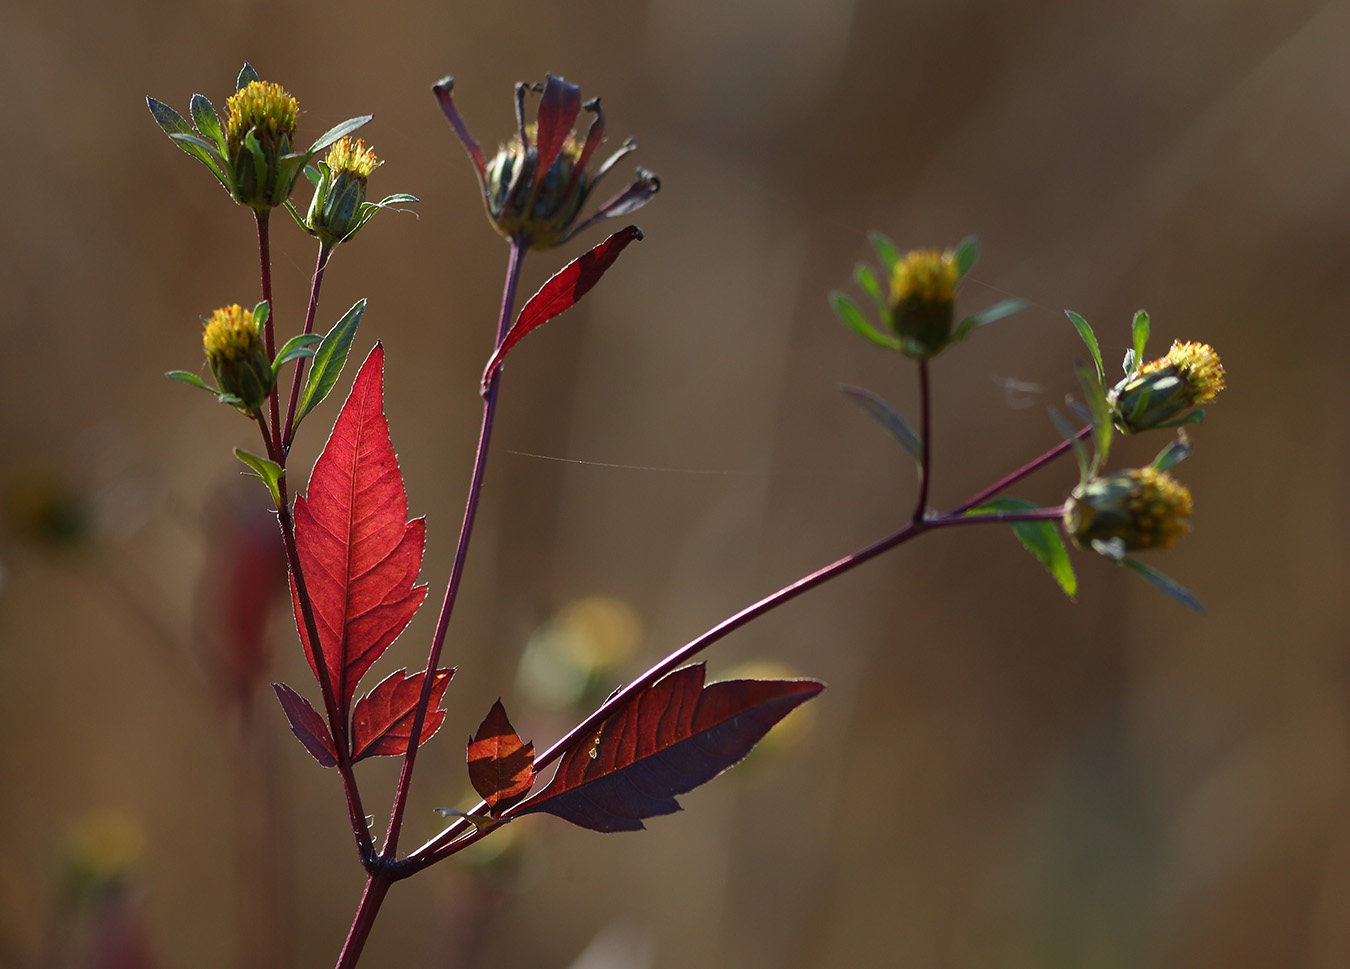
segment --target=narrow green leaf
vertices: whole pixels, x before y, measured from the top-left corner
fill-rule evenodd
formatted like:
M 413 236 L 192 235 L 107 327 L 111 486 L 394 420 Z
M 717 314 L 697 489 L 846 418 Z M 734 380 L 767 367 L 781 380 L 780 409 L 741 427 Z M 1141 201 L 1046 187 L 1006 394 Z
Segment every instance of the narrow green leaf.
M 1080 484 L 1086 482 L 1090 476 L 1090 460 L 1086 448 L 1078 437 L 1078 433 L 1057 411 L 1052 408 L 1050 414 L 1052 420 L 1063 439 L 1071 442 L 1071 447 L 1080 472 Z
M 1156 470 L 1162 472 L 1168 471 L 1189 457 L 1193 450 L 1189 440 L 1183 431 L 1178 437 L 1161 450 L 1152 463 L 1152 467 Z
M 214 142 L 218 151 L 223 155 L 227 152 L 227 142 L 221 127 L 217 113 L 209 100 L 204 95 L 194 94 L 190 104 L 190 109 L 194 123 L 199 133 L 205 138 Z
M 212 146 L 194 135 L 176 133 L 169 136 L 171 140 L 182 150 L 206 166 L 221 184 L 229 191 L 229 182 L 225 173 L 225 164 L 223 159 L 218 159 Z
M 1075 370 L 1085 395 L 1085 401 L 1091 417 L 1095 454 L 1093 466 L 1094 471 L 1104 463 L 1109 452 L 1114 428 L 1110 413 L 1105 391 L 1094 370 L 1079 362 L 1075 364 Z
M 309 231 L 309 227 L 303 217 L 301 217 L 296 207 L 290 199 L 286 199 L 282 204 L 299 227 L 307 232 Z
M 918 464 L 922 464 L 923 443 L 920 437 L 894 409 L 881 397 L 865 389 L 848 385 L 840 385 L 840 392 L 884 426 L 910 454 Z
M 980 244 L 978 238 L 972 235 L 965 238 L 958 244 L 955 250 L 955 260 L 959 278 L 963 278 L 974 266 L 978 258 Z
M 884 335 L 869 322 L 856 304 L 847 296 L 837 291 L 830 294 L 830 303 L 835 312 L 849 329 L 873 343 L 892 350 L 899 350 L 899 340 Z
M 299 334 L 287 341 L 278 354 L 273 364 L 274 373 L 278 372 L 281 367 L 290 361 L 304 357 L 312 357 L 315 352 L 313 346 L 321 342 L 322 338 L 319 334 Z
M 253 310 L 254 323 L 261 328 L 266 322 L 270 315 L 270 304 L 265 300 L 256 304 Z
M 893 242 L 885 235 L 878 231 L 871 231 L 869 235 L 869 239 L 885 270 L 888 278 L 893 274 L 896 266 L 899 262 L 901 257 L 899 251 Z
M 319 186 L 325 174 L 316 166 L 306 164 L 303 169 L 303 173 L 307 180 L 314 186 Z M 325 165 L 321 161 L 320 165 Z
M 361 299 L 350 308 L 323 339 L 314 355 L 311 371 L 302 393 L 295 423 L 296 428 L 306 415 L 325 399 L 340 376 L 349 352 L 352 341 L 366 306 L 366 299 Z
M 147 97 L 147 105 L 155 121 L 167 135 L 172 136 L 176 134 L 192 134 L 193 130 L 186 120 L 174 109 L 166 104 L 152 97 Z
M 1141 366 L 1145 358 L 1144 354 L 1150 331 L 1150 321 L 1149 316 L 1144 310 L 1140 310 L 1135 313 L 1132 324 L 1133 349 L 1134 357 L 1134 367 Z
M 312 155 L 328 147 L 344 136 L 358 129 L 370 121 L 373 116 L 367 115 L 353 118 L 338 124 L 323 135 L 310 147 L 308 154 Z
M 261 457 L 241 448 L 234 448 L 234 455 L 252 470 L 243 473 L 259 478 L 268 488 L 276 505 L 280 508 L 281 502 L 279 482 L 286 472 L 276 463 L 268 459 Z
M 1202 615 L 1206 612 L 1198 599 L 1188 590 L 1163 573 L 1129 556 L 1121 556 L 1119 564 L 1140 576 L 1158 589 L 1172 597 L 1182 604 Z
M 1105 384 L 1105 373 L 1099 344 L 1094 332 L 1086 320 L 1080 315 L 1072 311 L 1065 310 L 1066 314 L 1075 327 L 1080 336 L 1089 349 L 1100 383 Z
M 177 380 L 206 391 L 214 395 L 218 394 L 216 390 L 205 383 L 203 379 L 195 374 L 181 370 L 173 370 L 165 373 L 165 376 L 171 379 Z
M 882 311 L 886 310 L 887 304 L 880 283 L 871 267 L 866 263 L 860 263 L 855 267 L 854 280 L 873 300 Z
M 259 81 L 260 77 L 250 63 L 245 62 L 237 78 L 236 85 L 236 92 L 242 89 L 252 82 Z
M 976 329 L 1019 312 L 1027 306 L 1026 300 L 1014 298 L 1001 301 L 973 316 L 964 319 L 954 330 L 953 341 L 963 339 Z
M 1024 547 L 1040 561 L 1070 599 L 1075 599 L 1077 590 L 1077 580 L 1068 552 L 1056 523 L 1048 521 L 1009 522 L 1016 536 Z M 1036 510 L 1039 506 L 1026 500 L 1013 498 L 996 498 L 966 513 L 973 514 L 984 512 L 1015 512 Z
M 396 193 L 385 197 L 375 204 L 379 207 L 386 207 L 395 204 L 407 204 L 420 202 L 420 199 L 410 194 L 404 193 Z

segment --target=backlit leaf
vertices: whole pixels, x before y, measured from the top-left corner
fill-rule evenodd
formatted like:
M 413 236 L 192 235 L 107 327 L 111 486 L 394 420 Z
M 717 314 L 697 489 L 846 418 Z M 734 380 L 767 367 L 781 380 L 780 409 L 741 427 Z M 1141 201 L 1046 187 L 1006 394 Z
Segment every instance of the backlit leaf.
M 851 330 L 871 342 L 885 348 L 898 351 L 901 347 L 898 339 L 883 334 L 871 324 L 858 306 L 847 296 L 839 292 L 832 292 L 829 297 L 831 306 L 840 319 Z
M 1041 562 L 1069 598 L 1076 598 L 1077 579 L 1057 522 L 1039 520 L 1035 521 L 1009 522 L 1010 526 L 1021 544 Z M 1034 502 L 1013 498 L 995 498 L 966 513 L 1032 511 L 1039 507 Z
M 515 731 L 499 698 L 494 704 L 469 742 L 467 749 L 467 762 L 469 777 L 476 791 L 494 814 L 509 808 L 527 795 L 534 782 L 534 744 L 523 742 Z
M 366 306 L 366 299 L 360 299 L 346 312 L 323 339 L 314 355 L 311 369 L 302 393 L 295 421 L 297 427 L 305 416 L 325 399 L 338 379 L 346 362 L 352 341 Z
M 367 695 L 357 700 L 353 707 L 352 722 L 352 762 L 371 756 L 399 756 L 407 752 L 415 711 L 425 676 L 424 670 L 408 678 L 405 670 L 398 670 L 384 679 Z M 446 712 L 439 706 L 454 673 L 454 669 L 439 669 L 436 674 L 431 687 L 427 712 L 422 725 L 419 747 L 432 737 L 442 724 Z
M 1099 345 L 1094 332 L 1086 320 L 1080 315 L 1072 311 L 1064 311 L 1089 349 L 1095 368 L 1099 382 L 1105 383 L 1105 372 Z
M 361 677 L 407 625 L 426 595 L 426 587 L 415 585 L 424 549 L 424 520 L 407 521 L 406 494 L 383 411 L 382 378 L 383 349 L 378 343 L 363 365 L 310 478 L 307 495 L 296 499 L 294 511 L 296 541 L 307 589 L 312 602 L 323 656 L 344 718 Z M 311 669 L 319 676 L 315 654 L 307 634 L 293 575 L 292 588 L 295 618 Z
M 642 239 L 642 232 L 635 226 L 630 225 L 614 233 L 603 242 L 568 264 L 544 284 L 524 306 L 500 347 L 489 361 L 482 379 L 482 390 L 486 392 L 488 385 L 505 356 L 517 342 L 529 332 L 575 305 L 600 279 L 630 242 Z
M 865 389 L 848 385 L 842 385 L 839 390 L 885 427 L 910 454 L 916 462 L 921 464 L 923 447 L 922 442 L 918 435 L 898 413 L 881 397 Z
M 735 680 L 704 685 L 705 668 L 700 664 L 676 670 L 630 699 L 607 718 L 592 742 L 580 744 L 565 754 L 552 780 L 543 790 L 508 813 L 514 816 L 539 812 L 550 813 L 585 828 L 603 832 L 643 829 L 642 819 L 679 811 L 675 796 L 692 790 L 738 762 L 787 713 L 825 688 L 814 680 Z

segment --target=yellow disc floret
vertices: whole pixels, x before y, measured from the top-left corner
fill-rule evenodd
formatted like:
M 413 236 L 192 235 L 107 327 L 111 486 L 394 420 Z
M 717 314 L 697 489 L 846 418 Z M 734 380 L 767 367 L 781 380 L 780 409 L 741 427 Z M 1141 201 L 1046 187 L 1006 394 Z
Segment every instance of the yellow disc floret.
M 250 131 L 256 131 L 260 139 L 274 140 L 284 136 L 289 140 L 294 134 L 298 111 L 298 101 L 275 82 L 252 81 L 227 99 L 226 137 L 232 153 L 238 150 Z
M 326 162 L 335 178 L 340 173 L 347 173 L 359 179 L 366 179 L 383 161 L 378 159 L 371 149 L 366 148 L 362 139 L 358 139 L 353 142 L 349 137 L 344 136 L 330 147 L 326 158 Z
M 235 304 L 213 311 L 203 333 L 204 348 L 209 359 L 234 362 L 250 355 L 259 339 L 259 328 L 255 322 L 253 312 Z
M 916 250 L 908 253 L 896 264 L 891 280 L 891 305 L 895 307 L 908 300 L 916 300 L 931 304 L 950 304 L 954 302 L 956 286 L 959 276 L 954 252 L 934 250 Z
M 1210 345 L 1202 343 L 1174 341 L 1166 356 L 1143 365 L 1138 372 L 1140 376 L 1173 368 L 1187 386 L 1191 404 L 1197 405 L 1209 402 L 1224 388 L 1224 369 L 1217 354 Z

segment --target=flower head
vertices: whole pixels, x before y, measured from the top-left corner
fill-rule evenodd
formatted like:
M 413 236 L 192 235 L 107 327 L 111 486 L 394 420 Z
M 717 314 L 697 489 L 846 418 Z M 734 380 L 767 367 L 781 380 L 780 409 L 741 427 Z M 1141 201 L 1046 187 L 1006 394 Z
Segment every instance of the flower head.
M 1076 545 L 1090 547 L 1095 542 L 1120 542 L 1126 551 L 1154 548 L 1169 548 L 1190 529 L 1187 520 L 1192 512 L 1192 499 L 1189 491 L 1169 474 L 1150 466 L 1095 478 L 1075 488 L 1065 507 L 1064 527 Z
M 1193 407 L 1209 403 L 1224 387 L 1224 369 L 1216 352 L 1207 344 L 1191 342 L 1174 342 L 1166 356 L 1144 364 L 1114 387 L 1108 397 L 1116 426 L 1127 433 L 1174 425 L 1190 419 L 1186 413 Z
M 243 149 L 248 134 L 253 133 L 259 141 L 288 146 L 294 137 L 298 110 L 298 101 L 276 83 L 253 80 L 226 100 L 227 116 L 225 126 L 227 142 L 232 155 Z
M 250 416 L 258 414 L 273 388 L 275 377 L 255 313 L 236 304 L 215 310 L 207 322 L 203 334 L 203 342 L 207 360 L 221 394 L 230 395 L 234 406 Z
M 324 161 L 319 164 L 319 175 L 307 215 L 304 220 L 297 219 L 302 227 L 329 248 L 352 238 L 379 208 L 394 202 L 416 202 L 416 197 L 404 194 L 390 196 L 377 203 L 366 203 L 366 184 L 371 173 L 384 163 L 362 141 L 344 136 L 332 145 Z
M 615 163 L 637 147 L 631 139 L 592 174 L 586 166 L 604 137 L 604 119 L 598 98 L 582 104 L 578 87 L 549 74 L 542 85 L 517 84 L 517 132 L 487 163 L 477 142 L 472 138 L 452 102 L 453 79 L 447 77 L 433 87 L 442 108 L 469 155 L 475 169 L 489 219 L 504 237 L 520 239 L 531 248 L 544 249 L 559 245 L 597 221 L 633 212 L 645 204 L 660 189 L 657 177 L 641 167 L 629 187 L 603 205 L 591 216 L 577 223 L 578 214 L 593 189 Z M 527 90 L 542 94 L 535 124 L 525 123 L 524 100 Z M 573 126 L 582 108 L 595 114 L 583 140 L 574 133 Z
M 916 250 L 908 253 L 895 264 L 890 281 L 889 303 L 889 321 L 891 329 L 900 340 L 902 351 L 910 356 L 923 359 L 932 356 L 950 341 L 954 317 L 956 287 L 960 274 L 954 251 Z

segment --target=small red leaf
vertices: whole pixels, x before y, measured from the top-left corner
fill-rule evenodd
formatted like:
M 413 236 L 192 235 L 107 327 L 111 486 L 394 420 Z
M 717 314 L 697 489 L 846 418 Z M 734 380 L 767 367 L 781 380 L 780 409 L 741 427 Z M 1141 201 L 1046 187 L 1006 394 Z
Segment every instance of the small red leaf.
M 378 343 L 363 365 L 310 478 L 307 496 L 297 498 L 294 510 L 296 541 L 328 671 L 344 720 L 360 679 L 407 625 L 425 597 L 426 586 L 414 586 L 423 556 L 424 520 L 407 521 L 406 494 L 383 411 L 382 376 L 383 349 Z M 302 643 L 317 678 L 317 668 L 292 577 L 293 606 Z
M 552 166 L 570 134 L 581 107 L 580 88 L 550 74 L 547 77 L 537 115 L 536 141 L 537 157 L 533 181 L 534 186 L 539 186 Z
M 692 790 L 741 760 L 771 727 L 795 707 L 818 694 L 825 685 L 813 680 L 734 680 L 704 685 L 704 668 L 701 664 L 676 670 L 630 699 L 605 720 L 594 742 L 573 747 L 563 758 L 550 783 L 512 815 L 547 812 L 586 828 L 603 832 L 643 829 L 642 819 L 680 810 L 674 796 Z
M 510 349 L 527 333 L 562 313 L 577 303 L 599 280 L 630 242 L 642 239 L 642 232 L 635 226 L 630 225 L 616 232 L 603 242 L 571 262 L 547 281 L 526 304 L 500 347 L 489 361 L 482 379 L 482 391 L 486 391 L 495 372 Z
M 415 708 L 419 700 L 425 671 L 406 678 L 406 670 L 398 670 L 384 679 L 367 695 L 357 700 L 353 709 L 352 740 L 353 763 L 369 756 L 393 756 L 405 754 L 411 734 Z M 443 721 L 446 712 L 440 708 L 440 703 L 454 673 L 453 669 L 437 670 L 429 695 L 429 703 L 418 743 L 419 747 L 433 736 Z
M 533 759 L 534 755 L 533 743 L 523 743 L 512 725 L 499 698 L 494 704 L 469 743 L 467 751 L 468 771 L 473 786 L 494 814 L 508 808 L 526 795 L 534 783 Z
M 332 767 L 337 765 L 336 749 L 328 729 L 322 718 L 307 701 L 285 684 L 273 683 L 273 687 L 288 719 L 292 732 L 323 767 Z

